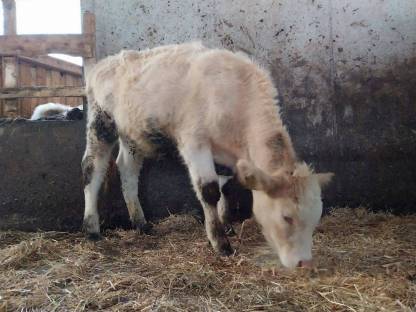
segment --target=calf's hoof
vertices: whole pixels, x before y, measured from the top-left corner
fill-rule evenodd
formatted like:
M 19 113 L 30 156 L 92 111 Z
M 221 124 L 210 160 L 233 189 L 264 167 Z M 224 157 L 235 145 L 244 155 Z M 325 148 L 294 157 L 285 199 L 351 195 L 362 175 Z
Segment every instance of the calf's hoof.
M 214 248 L 220 256 L 226 256 L 226 257 L 230 256 L 234 254 L 234 251 L 230 244 L 230 243 L 226 237 L 227 236 L 221 236 L 217 241 Z
M 82 229 L 83 233 L 84 232 L 87 239 L 92 241 L 96 241 L 101 239 L 100 231 L 99 228 L 98 219 L 93 217 L 94 216 L 89 216 L 84 219 Z
M 224 226 L 224 228 L 226 235 L 231 237 L 236 235 L 236 233 L 233 228 L 231 224 L 228 224 Z
M 85 233 L 87 239 L 91 241 L 98 241 L 102 239 L 102 237 L 100 233 Z
M 151 223 L 147 222 L 147 223 L 137 225 L 136 228 L 139 234 L 143 234 L 150 235 L 152 234 L 153 225 Z
M 230 256 L 234 254 L 234 251 L 229 242 L 227 240 L 227 242 L 220 245 L 219 250 L 219 254 L 226 257 Z

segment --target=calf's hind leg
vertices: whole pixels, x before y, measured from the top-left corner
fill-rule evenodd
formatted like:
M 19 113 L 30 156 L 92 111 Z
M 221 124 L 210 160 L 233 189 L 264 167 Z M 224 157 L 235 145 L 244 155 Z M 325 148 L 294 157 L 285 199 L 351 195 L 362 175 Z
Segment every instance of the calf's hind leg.
M 116 161 L 120 174 L 123 195 L 127 206 L 131 223 L 133 227 L 146 234 L 150 234 L 151 228 L 150 223 L 147 223 L 138 197 L 138 184 L 139 176 L 143 161 L 143 157 L 139 155 L 134 143 L 124 139 L 120 139 L 120 147 L 118 156 Z
M 219 219 L 217 208 L 217 204 L 221 197 L 218 181 L 218 177 L 215 170 L 214 163 L 211 151 L 208 145 L 204 146 L 198 143 L 194 144 L 189 144 L 178 148 L 188 168 L 192 183 L 197 196 L 201 203 L 203 208 L 205 219 L 205 225 L 208 238 L 213 248 L 219 253 L 226 256 L 231 255 L 233 251 L 225 234 L 224 229 Z
M 97 209 L 98 194 L 106 173 L 108 167 L 112 149 L 117 137 L 115 123 L 109 115 L 99 110 L 98 112 L 91 112 L 92 121 L 87 124 L 87 140 L 86 149 L 82 161 L 82 167 L 84 187 L 85 204 L 83 229 L 89 239 L 100 239 L 100 233 L 99 217 Z

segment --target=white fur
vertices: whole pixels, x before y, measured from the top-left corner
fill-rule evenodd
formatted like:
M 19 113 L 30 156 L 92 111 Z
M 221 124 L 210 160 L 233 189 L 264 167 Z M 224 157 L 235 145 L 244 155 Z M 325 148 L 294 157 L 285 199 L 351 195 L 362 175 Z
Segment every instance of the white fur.
M 30 120 L 39 120 L 44 118 L 48 116 L 48 112 L 52 111 L 56 111 L 64 117 L 68 114 L 67 113 L 73 109 L 73 107 L 62 104 L 56 103 L 45 103 L 47 104 L 42 104 L 37 106 L 33 112 L 31 117 Z M 77 108 L 83 111 L 83 105 L 79 105 Z
M 37 106 L 33 112 L 31 117 L 30 120 L 38 120 L 44 118 L 48 116 L 47 112 L 50 111 L 57 111 L 63 115 L 64 117 L 68 111 L 72 109 L 72 107 L 63 104 L 55 103 L 45 103 L 47 104 L 42 104 Z
M 119 153 L 116 162 L 118 169 L 119 169 L 123 195 L 129 212 L 130 219 L 132 222 L 137 224 L 142 223 L 147 223 L 141 206 L 137 195 L 138 193 L 138 185 L 140 170 L 142 166 L 143 160 L 142 156 L 135 154 L 134 156 L 129 150 L 129 146 L 125 141 L 120 139 L 119 142 Z

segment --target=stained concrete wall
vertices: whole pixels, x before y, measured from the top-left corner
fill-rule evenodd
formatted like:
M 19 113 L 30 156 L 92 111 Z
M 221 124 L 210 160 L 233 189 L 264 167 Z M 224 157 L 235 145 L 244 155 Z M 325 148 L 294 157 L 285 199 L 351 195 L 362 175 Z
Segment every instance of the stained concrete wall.
M 141 1 L 129 0 L 82 0 L 82 9 L 94 12 L 97 17 L 97 49 L 99 58 L 118 52 L 121 48 L 140 49 L 171 43 L 178 43 L 198 39 L 211 46 L 243 51 L 270 69 L 280 93 L 283 117 L 301 157 L 312 161 L 319 169 L 336 171 L 337 178 L 326 196 L 332 204 L 353 205 L 363 203 L 377 207 L 399 209 L 411 209 L 416 201 L 416 167 L 415 163 L 416 119 L 416 2 L 412 0 L 342 0 L 279 0 L 236 1 L 198 0 Z
M 82 9 L 94 12 L 97 18 L 97 49 L 99 58 L 118 52 L 121 48 L 138 49 L 199 39 L 210 46 L 244 51 L 265 66 L 269 67 L 280 93 L 283 120 L 287 125 L 299 155 L 320 170 L 330 170 L 336 173 L 334 183 L 324 194 L 326 206 L 356 206 L 362 204 L 375 208 L 390 209 L 397 212 L 413 212 L 416 204 L 416 2 L 412 0 L 344 0 L 280 0 L 229 0 L 225 1 L 209 0 L 117 0 L 82 0 Z M 41 229 L 78 229 L 81 224 L 83 205 L 79 164 L 85 142 L 83 123 L 34 123 L 29 122 L 14 124 L 6 123 L 0 126 L 0 228 Z M 172 156 L 168 158 L 147 162 L 144 167 L 140 197 L 147 215 L 154 220 L 173 212 L 199 210 L 199 206 L 190 188 L 186 172 L 178 159 Z M 110 188 L 101 213 L 106 226 L 127 225 L 127 216 L 116 181 Z
M 85 146 L 85 129 L 83 121 L 28 121 L 8 122 L 3 120 L 0 125 L 0 230 L 10 229 L 29 230 L 63 230 L 76 231 L 81 228 L 83 213 L 83 196 L 81 170 L 81 161 Z M 166 217 L 171 213 L 188 212 L 200 217 L 201 208 L 192 191 L 186 171 L 174 151 L 166 150 L 166 157 L 145 162 L 141 176 L 139 196 L 147 217 L 151 222 Z M 100 197 L 99 208 L 103 227 L 129 226 L 127 210 L 122 197 L 119 179 L 115 170 L 110 169 Z

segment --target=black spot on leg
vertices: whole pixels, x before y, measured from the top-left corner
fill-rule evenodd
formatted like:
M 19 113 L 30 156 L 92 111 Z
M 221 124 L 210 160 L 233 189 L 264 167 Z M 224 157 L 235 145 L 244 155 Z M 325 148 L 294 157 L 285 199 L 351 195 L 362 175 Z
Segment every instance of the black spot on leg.
M 228 221 L 231 222 L 240 222 L 252 217 L 252 209 L 253 199 L 251 190 L 249 190 L 243 187 L 236 177 L 230 179 L 222 186 L 221 191 L 224 195 L 225 199 L 228 203 L 228 211 L 226 212 Z
M 91 183 L 92 175 L 94 170 L 93 157 L 91 156 L 87 156 L 87 157 L 83 159 L 81 164 L 82 170 L 82 174 L 84 187 Z
M 236 193 L 236 188 L 235 178 L 231 178 L 222 186 L 221 190 L 224 195 L 224 196 L 229 197 Z
M 113 119 L 106 111 L 98 110 L 94 120 L 91 125 L 91 126 L 95 131 L 97 139 L 105 143 L 112 144 L 117 140 L 118 136 L 116 125 Z
M 211 206 L 216 206 L 218 201 L 220 200 L 221 192 L 220 194 L 219 186 L 217 181 L 213 181 L 213 182 L 208 183 L 201 186 L 201 189 L 203 200 Z

